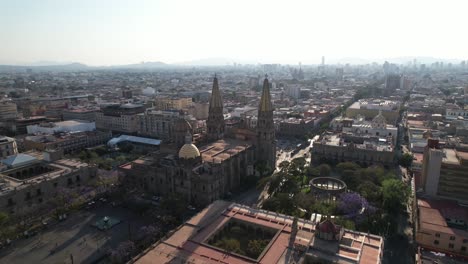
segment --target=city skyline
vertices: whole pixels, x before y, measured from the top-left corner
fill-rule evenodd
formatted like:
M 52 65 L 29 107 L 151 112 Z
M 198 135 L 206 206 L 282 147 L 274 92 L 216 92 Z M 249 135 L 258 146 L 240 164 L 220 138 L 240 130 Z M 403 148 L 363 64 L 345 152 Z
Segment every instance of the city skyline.
M 463 33 L 463 12 L 468 4 L 462 1 L 451 1 L 447 4 L 441 5 L 435 1 L 390 2 L 384 1 L 329 1 L 322 3 L 304 1 L 282 2 L 256 1 L 252 3 L 248 2 L 188 1 L 82 1 L 78 2 L 64 1 L 1 1 L 0 6 L 6 12 L 0 19 L 0 23 L 10 26 L 0 28 L 2 47 L 0 54 L 0 64 L 28 65 L 43 61 L 60 62 L 78 62 L 93 66 L 133 64 L 145 61 L 159 61 L 172 64 L 182 64 L 209 58 L 240 63 L 255 63 L 318 64 L 324 55 L 330 64 L 345 59 L 380 62 L 388 58 L 417 56 L 448 60 L 465 60 L 468 38 Z

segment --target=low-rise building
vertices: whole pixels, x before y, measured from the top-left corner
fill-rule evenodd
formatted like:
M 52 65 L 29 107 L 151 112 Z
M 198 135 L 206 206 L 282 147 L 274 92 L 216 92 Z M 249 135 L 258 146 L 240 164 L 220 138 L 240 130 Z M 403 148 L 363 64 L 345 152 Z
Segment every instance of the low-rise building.
M 108 146 L 112 148 L 116 148 L 121 144 L 129 144 L 133 146 L 134 150 L 139 151 L 156 151 L 160 148 L 161 140 L 149 138 L 125 135 L 121 135 L 118 137 L 110 139 L 107 143 Z
M 138 114 L 137 117 L 137 122 L 139 126 L 138 134 L 151 137 L 167 140 L 171 139 L 172 135 L 173 127 L 176 120 L 180 118 L 180 114 L 179 111 L 165 111 L 149 109 L 144 113 Z
M 33 125 L 27 126 L 27 130 L 28 134 L 51 134 L 65 132 L 79 132 L 92 131 L 96 130 L 95 122 L 86 121 L 82 120 L 67 120 L 69 121 L 54 122 L 44 123 Z
M 289 118 L 284 120 L 283 120 L 279 123 L 279 127 L 278 134 L 284 136 L 304 136 L 311 132 L 311 131 L 316 125 L 316 120 L 318 119 L 312 118 Z
M 416 241 L 418 245 L 427 250 L 444 253 L 461 258 L 468 262 L 468 231 L 467 227 L 468 219 L 468 210 L 466 206 L 461 206 L 455 202 L 445 200 L 417 199 L 417 219 L 415 227 L 416 233 Z
M 60 189 L 65 188 L 70 188 L 85 185 L 96 176 L 97 171 L 97 167 L 75 160 L 67 159 L 63 159 L 60 152 L 52 151 L 42 153 L 36 152 L 29 152 L 15 155 L 1 161 L 0 174 L 0 211 L 6 212 L 15 216 L 23 215 L 41 211 L 50 207 L 49 201 L 55 198 Z
M 312 154 L 314 161 L 319 162 L 323 160 L 327 160 L 335 162 L 355 162 L 364 166 L 375 164 L 381 164 L 385 166 L 391 166 L 394 162 L 394 150 L 391 138 L 363 136 L 346 133 L 326 133 L 313 143 Z
M 16 141 L 14 138 L 0 136 L 0 159 L 2 159 L 12 155 L 16 155 L 18 152 Z
M 23 145 L 26 150 L 39 150 L 41 151 L 49 149 L 60 149 L 66 154 L 78 152 L 86 148 L 93 147 L 99 145 L 106 144 L 111 137 L 111 135 L 109 132 L 97 131 L 88 131 L 84 132 L 62 133 L 48 134 L 34 135 L 26 136 L 23 140 Z
M 96 121 L 96 114 L 99 110 L 100 109 L 90 108 L 92 109 L 84 108 L 78 108 L 74 109 L 69 109 L 63 110 L 63 119 L 66 120 L 86 120 L 92 122 Z
M 96 113 L 96 128 L 102 130 L 111 131 L 119 133 L 129 133 L 127 134 L 137 133 L 139 128 L 137 115 L 144 112 L 146 108 L 142 105 L 130 104 L 125 104 L 121 105 L 111 105 L 103 107 L 100 111 Z
M 291 216 L 254 208 L 225 201 L 217 200 L 178 228 L 170 236 L 155 244 L 149 249 L 133 259 L 132 261 L 139 264 L 160 263 L 233 263 L 239 264 L 256 263 L 274 264 L 279 263 L 329 263 L 378 264 L 382 263 L 384 242 L 382 237 L 376 235 L 349 230 L 335 224 L 329 219 L 319 223 L 304 219 L 295 219 Z M 231 230 L 247 233 L 244 244 L 240 243 L 238 251 L 223 249 L 222 243 L 218 243 L 227 234 L 231 233 Z M 264 242 L 263 249 L 256 251 L 249 249 L 248 242 L 257 239 Z
M 359 115 L 363 116 L 367 119 L 370 120 L 376 116 L 381 111 L 382 114 L 390 124 L 395 124 L 399 117 L 400 113 L 399 114 L 400 108 L 400 102 L 388 100 L 376 99 L 362 99 L 350 105 L 346 111 L 346 116 L 354 118 Z
M 158 97 L 155 99 L 155 103 L 154 107 L 158 110 L 178 110 L 187 109 L 192 103 L 192 98 L 190 97 L 175 98 L 165 97 Z

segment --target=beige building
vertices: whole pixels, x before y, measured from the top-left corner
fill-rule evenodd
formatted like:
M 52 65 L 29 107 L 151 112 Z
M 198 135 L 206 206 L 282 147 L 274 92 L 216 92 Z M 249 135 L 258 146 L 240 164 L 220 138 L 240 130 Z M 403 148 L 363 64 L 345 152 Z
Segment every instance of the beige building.
M 18 153 L 16 140 L 13 138 L 8 137 L 4 137 L 0 136 L 0 159 L 3 159 L 11 155 L 15 155 Z
M 63 159 L 61 152 L 50 151 L 48 152 L 28 152 L 9 157 L 1 161 L 0 174 L 0 210 L 16 216 L 30 214 L 44 210 L 50 209 L 50 205 L 48 201 L 54 198 L 59 190 L 63 187 L 70 188 L 85 185 L 96 176 L 97 168 L 79 161 L 67 159 Z
M 0 121 L 12 120 L 17 118 L 17 113 L 18 115 L 17 109 L 17 105 L 13 102 L 5 100 L 1 100 L 0 103 Z
M 138 132 L 138 128 L 139 128 L 137 115 L 145 111 L 145 107 L 143 105 L 127 104 L 122 105 L 114 105 L 103 107 L 100 111 L 96 113 L 96 128 L 102 130 L 111 131 L 119 133 L 128 133 L 130 134 Z
M 378 115 L 380 111 L 387 121 L 391 124 L 395 124 L 399 117 L 400 103 L 395 101 L 376 99 L 362 99 L 350 105 L 346 111 L 346 117 L 354 118 L 359 115 L 364 117 L 369 120 L 373 119 L 374 117 Z
M 196 119 L 201 120 L 206 120 L 208 117 L 209 108 L 209 104 L 207 103 L 193 103 L 192 107 L 189 108 L 189 114 L 193 115 Z
M 140 135 L 152 137 L 167 140 L 171 138 L 172 136 L 174 122 L 180 117 L 180 113 L 177 111 L 166 111 L 150 109 L 147 109 L 145 113 L 141 113 L 137 115 L 138 132 Z
M 345 162 L 350 161 L 365 166 L 376 164 L 380 164 L 386 166 L 391 166 L 394 162 L 394 150 L 391 138 L 367 137 L 358 136 L 342 133 L 344 134 L 322 134 L 318 140 L 314 141 L 312 151 L 312 156 L 315 162 L 321 163 L 324 160 L 328 160 L 334 162 Z
M 178 110 L 187 109 L 192 103 L 192 98 L 190 97 L 176 98 L 163 97 L 159 97 L 155 99 L 155 105 L 154 105 L 157 110 L 174 110 L 172 109 Z
M 453 199 L 465 202 L 468 202 L 468 178 L 467 174 L 468 168 L 468 153 L 454 149 L 443 149 L 439 147 L 439 141 L 434 139 L 429 139 L 426 147 L 424 151 L 422 169 L 421 186 L 423 186 L 425 194 L 433 197 L 437 197 Z
M 299 118 L 290 118 L 288 119 L 283 120 L 279 123 L 279 127 L 278 134 L 284 136 L 296 136 L 303 137 L 307 135 L 315 126 L 317 120 L 314 118 L 305 118 L 307 119 Z

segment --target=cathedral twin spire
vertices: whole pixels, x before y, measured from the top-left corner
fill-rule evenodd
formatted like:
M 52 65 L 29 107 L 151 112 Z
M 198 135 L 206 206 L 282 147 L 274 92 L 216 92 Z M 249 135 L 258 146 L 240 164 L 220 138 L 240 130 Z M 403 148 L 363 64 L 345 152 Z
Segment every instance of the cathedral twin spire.
M 224 137 L 224 127 L 225 127 L 223 111 L 223 104 L 218 82 L 217 76 L 215 75 L 213 82 L 212 92 L 209 104 L 209 113 L 207 123 L 207 133 L 208 139 L 213 141 L 221 139 Z
M 273 118 L 273 112 L 274 108 L 271 99 L 269 82 L 267 76 L 265 76 L 262 93 L 258 110 L 257 134 L 256 145 L 257 152 L 256 157 L 257 160 L 263 163 L 272 170 L 274 170 L 276 166 L 276 145 L 275 130 Z M 209 113 L 207 121 L 207 138 L 211 141 L 215 141 L 224 138 L 224 133 L 225 125 L 223 111 L 223 103 L 220 91 L 217 77 L 215 74 L 209 106 Z
M 264 80 L 262 93 L 259 108 L 259 112 L 262 111 L 262 112 L 269 111 L 273 111 L 273 107 L 271 101 L 271 96 L 270 94 L 268 77 L 266 74 Z
M 274 108 L 271 99 L 268 77 L 266 74 L 264 82 L 262 93 L 261 97 L 258 112 L 257 131 L 257 160 L 265 163 L 269 169 L 274 170 L 276 167 L 276 143 L 275 130 L 273 118 L 273 112 Z

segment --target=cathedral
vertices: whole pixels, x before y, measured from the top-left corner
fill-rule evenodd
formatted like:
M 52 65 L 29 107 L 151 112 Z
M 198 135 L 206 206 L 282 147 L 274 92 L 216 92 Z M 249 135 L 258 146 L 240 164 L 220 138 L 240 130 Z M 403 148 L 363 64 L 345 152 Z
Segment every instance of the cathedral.
M 223 103 L 217 77 L 215 76 L 213 82 L 211 97 L 209 103 L 209 114 L 206 123 L 206 133 L 201 136 L 199 147 L 194 144 L 192 127 L 183 117 L 174 124 L 172 144 L 163 144 L 160 150 L 132 162 L 119 167 L 119 171 L 124 177 L 125 186 L 143 190 L 164 196 L 172 193 L 176 193 L 182 196 L 193 205 L 203 206 L 229 195 L 233 190 L 238 190 L 242 181 L 249 177 L 255 177 L 255 164 L 262 163 L 269 167 L 274 169 L 276 164 L 276 148 L 275 131 L 273 119 L 273 110 L 268 79 L 265 78 L 258 110 L 258 122 L 256 131 L 243 131 L 251 136 L 244 136 L 235 132 L 225 133 L 225 122 L 223 112 Z

